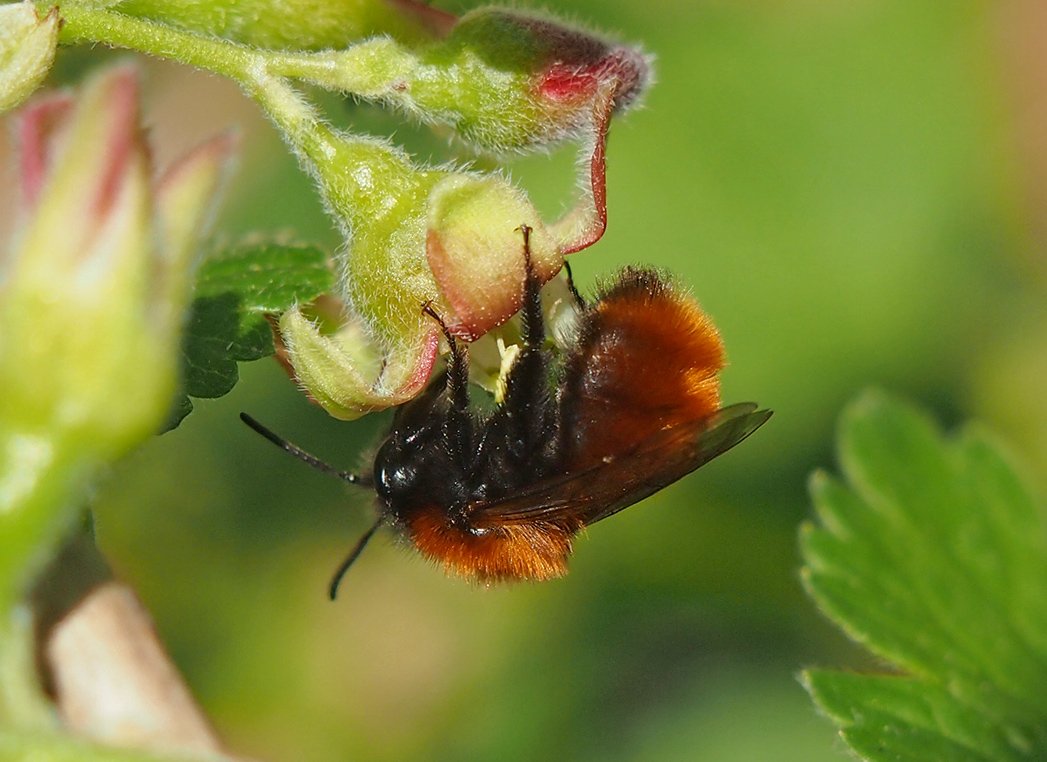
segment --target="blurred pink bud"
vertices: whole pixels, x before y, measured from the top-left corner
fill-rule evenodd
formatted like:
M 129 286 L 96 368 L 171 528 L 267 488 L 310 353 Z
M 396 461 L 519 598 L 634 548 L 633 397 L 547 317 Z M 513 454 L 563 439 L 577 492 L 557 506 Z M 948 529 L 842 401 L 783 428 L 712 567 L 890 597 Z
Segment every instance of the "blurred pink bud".
M 150 156 L 139 125 L 137 72 L 130 66 L 119 66 L 89 79 L 76 96 L 69 91 L 43 96 L 25 108 L 15 122 L 20 149 L 19 178 L 22 195 L 21 219 L 0 271 L 0 387 L 5 389 L 5 407 L 0 417 L 19 417 L 25 425 L 57 425 L 83 433 L 97 451 L 120 450 L 156 428 L 168 410 L 176 384 L 181 330 L 202 228 L 235 145 L 229 135 L 213 140 L 182 159 L 153 187 Z

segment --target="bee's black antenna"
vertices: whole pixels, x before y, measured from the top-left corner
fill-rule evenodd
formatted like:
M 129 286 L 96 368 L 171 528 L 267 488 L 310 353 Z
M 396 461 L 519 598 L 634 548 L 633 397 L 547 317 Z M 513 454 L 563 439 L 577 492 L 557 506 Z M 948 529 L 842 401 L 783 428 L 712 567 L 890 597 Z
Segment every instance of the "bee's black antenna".
M 373 481 L 369 478 L 350 472 L 339 470 L 279 436 L 247 414 L 240 412 L 240 418 L 245 424 L 269 441 L 300 460 L 320 471 L 337 477 L 351 484 L 363 486 L 373 486 Z
M 379 518 L 361 537 L 345 559 L 336 570 L 332 578 L 329 588 L 329 597 L 332 601 L 336 599 L 338 588 L 343 578 L 351 566 L 359 556 L 381 524 L 383 519 Z

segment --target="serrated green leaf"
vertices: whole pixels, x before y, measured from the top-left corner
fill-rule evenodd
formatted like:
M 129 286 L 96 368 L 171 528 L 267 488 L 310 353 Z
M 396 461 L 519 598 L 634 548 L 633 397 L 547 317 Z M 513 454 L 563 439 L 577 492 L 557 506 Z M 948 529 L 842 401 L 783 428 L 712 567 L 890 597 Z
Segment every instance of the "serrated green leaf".
M 1015 751 L 1002 730 L 983 715 L 954 701 L 949 693 L 940 686 L 903 676 L 875 675 L 859 675 L 830 671 L 812 670 L 804 674 L 804 684 L 821 707 L 841 728 L 842 734 L 856 751 L 869 759 L 957 761 L 1028 759 Z
M 327 256 L 317 247 L 264 244 L 241 246 L 212 257 L 203 263 L 198 274 L 194 298 L 183 341 L 183 384 L 185 395 L 202 398 L 216 398 L 228 393 L 238 380 L 237 362 L 255 360 L 274 354 L 274 345 L 267 315 L 282 313 L 297 302 L 307 302 L 334 288 L 334 279 Z M 186 398 L 176 403 L 170 426 L 174 428 L 191 407 Z
M 868 392 L 843 414 L 838 441 L 844 481 L 817 473 L 810 486 L 819 523 L 805 526 L 801 534 L 805 584 L 818 605 L 853 638 L 909 674 L 904 678 L 812 673 L 808 683 L 815 700 L 839 723 L 852 748 L 872 760 L 933 759 L 1047 759 L 1047 517 L 996 445 L 973 427 L 954 439 L 946 439 L 924 415 L 882 394 Z
M 185 331 L 187 350 L 185 354 L 184 382 L 187 393 L 196 397 L 213 398 L 222 396 L 232 389 L 238 377 L 237 361 L 251 361 L 270 355 L 275 351 L 270 328 L 263 314 L 245 309 L 238 295 L 230 292 L 215 296 L 198 297 L 194 302 L 191 315 Z

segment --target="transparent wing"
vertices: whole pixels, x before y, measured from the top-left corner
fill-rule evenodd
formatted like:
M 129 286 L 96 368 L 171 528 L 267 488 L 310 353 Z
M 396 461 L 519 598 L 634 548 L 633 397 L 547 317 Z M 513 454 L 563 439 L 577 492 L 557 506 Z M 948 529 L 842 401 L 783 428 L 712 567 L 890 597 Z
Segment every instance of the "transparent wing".
M 578 527 L 594 523 L 630 506 L 681 478 L 741 442 L 767 421 L 771 414 L 770 410 L 757 410 L 756 403 L 740 403 L 723 408 L 708 418 L 662 430 L 627 452 L 584 470 L 544 480 L 504 499 L 470 505 L 469 522 L 477 528 L 493 528 L 501 525 L 546 521 Z

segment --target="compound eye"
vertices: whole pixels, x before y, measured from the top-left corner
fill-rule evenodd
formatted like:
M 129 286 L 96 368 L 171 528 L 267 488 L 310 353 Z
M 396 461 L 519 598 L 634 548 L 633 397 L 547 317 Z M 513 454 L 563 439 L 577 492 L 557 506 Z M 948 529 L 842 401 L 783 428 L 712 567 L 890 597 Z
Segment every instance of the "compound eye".
M 379 496 L 388 504 L 393 504 L 406 495 L 412 492 L 418 480 L 418 470 L 414 462 L 410 459 L 405 459 L 397 442 L 390 441 L 381 447 L 375 458 L 375 489 Z

